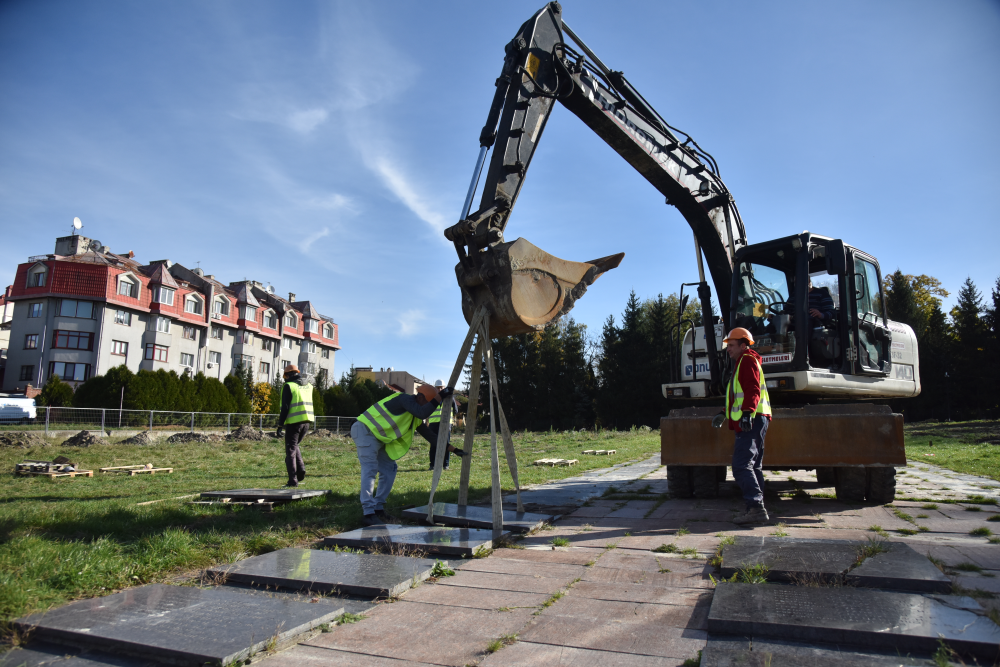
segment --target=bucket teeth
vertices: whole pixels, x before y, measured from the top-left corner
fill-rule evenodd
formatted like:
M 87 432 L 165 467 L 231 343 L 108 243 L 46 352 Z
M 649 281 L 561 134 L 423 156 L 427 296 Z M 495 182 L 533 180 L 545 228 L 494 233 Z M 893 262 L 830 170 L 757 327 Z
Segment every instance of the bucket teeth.
M 456 273 L 462 293 L 464 315 L 469 322 L 479 306 L 485 305 L 490 312 L 490 336 L 504 336 L 541 330 L 548 324 L 570 311 L 575 303 L 601 274 L 617 267 L 624 257 L 624 252 L 587 262 L 574 262 L 560 259 L 540 249 L 522 238 L 512 242 L 497 244 L 475 258 L 480 261 L 478 268 L 470 269 L 462 264 L 456 265 Z

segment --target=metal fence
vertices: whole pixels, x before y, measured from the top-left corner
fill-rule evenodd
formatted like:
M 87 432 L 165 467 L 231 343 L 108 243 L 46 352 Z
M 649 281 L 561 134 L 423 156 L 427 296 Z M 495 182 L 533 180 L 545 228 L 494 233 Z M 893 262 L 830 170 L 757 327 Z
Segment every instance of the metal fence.
M 52 431 L 102 430 L 109 433 L 146 431 L 153 432 L 214 432 L 227 434 L 243 425 L 273 432 L 277 427 L 278 414 L 218 413 L 77 408 L 38 406 L 36 419 L 20 419 L 18 424 L 4 423 L 0 428 L 7 430 L 44 430 L 47 435 Z M 336 434 L 346 435 L 355 421 L 355 417 L 318 416 L 312 430 L 326 429 Z

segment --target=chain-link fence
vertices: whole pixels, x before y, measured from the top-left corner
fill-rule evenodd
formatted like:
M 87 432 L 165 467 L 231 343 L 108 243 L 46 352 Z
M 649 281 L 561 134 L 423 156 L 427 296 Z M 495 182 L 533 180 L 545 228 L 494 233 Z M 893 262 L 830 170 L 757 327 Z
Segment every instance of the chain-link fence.
M 3 430 L 44 430 L 46 434 L 55 431 L 102 430 L 111 434 L 117 431 L 134 433 L 139 431 L 160 432 L 214 432 L 227 434 L 242 426 L 273 431 L 278 427 L 278 414 L 215 413 L 78 408 L 38 406 L 36 418 L 8 421 L 0 425 Z M 311 430 L 325 429 L 339 435 L 347 435 L 356 417 L 318 416 Z

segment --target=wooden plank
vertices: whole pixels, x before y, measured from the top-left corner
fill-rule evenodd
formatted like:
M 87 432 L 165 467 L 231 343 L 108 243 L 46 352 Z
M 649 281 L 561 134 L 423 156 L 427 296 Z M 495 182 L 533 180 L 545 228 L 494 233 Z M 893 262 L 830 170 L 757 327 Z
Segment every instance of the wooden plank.
M 555 458 L 549 458 L 545 459 L 535 460 L 534 465 L 548 465 L 553 467 L 556 466 L 569 466 L 577 464 L 579 461 L 575 459 L 570 460 Z
M 473 357 L 470 382 L 469 399 L 467 410 L 463 449 L 466 453 L 462 460 L 459 491 L 457 504 L 463 506 L 468 504 L 468 493 L 471 470 L 472 457 L 478 408 L 483 354 L 483 337 L 479 334 L 473 353 Z
M 141 502 L 136 504 L 136 506 L 144 506 L 154 504 L 171 500 L 180 500 L 194 497 L 198 497 L 200 494 L 189 494 L 176 497 L 156 500 L 148 501 Z
M 154 474 L 157 472 L 173 473 L 173 468 L 148 468 L 144 466 L 121 466 L 117 467 L 99 468 L 100 472 L 105 473 L 127 473 L 131 476 L 134 476 L 138 474 Z
M 33 471 L 19 470 L 17 474 L 22 475 L 47 477 L 51 478 L 60 477 L 75 477 L 79 476 L 88 477 L 93 477 L 93 471 L 87 470 L 79 470 L 71 472 L 37 472 Z

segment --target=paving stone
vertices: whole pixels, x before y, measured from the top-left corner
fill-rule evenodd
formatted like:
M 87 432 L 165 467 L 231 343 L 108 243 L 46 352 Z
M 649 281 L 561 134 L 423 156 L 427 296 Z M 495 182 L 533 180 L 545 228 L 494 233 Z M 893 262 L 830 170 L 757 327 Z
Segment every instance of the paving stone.
M 400 602 L 382 606 L 369 618 L 361 622 L 335 628 L 332 632 L 319 635 L 305 642 L 309 646 L 443 665 L 461 666 L 476 662 L 482 658 L 488 643 L 500 636 L 518 633 L 532 617 L 534 609 L 517 609 L 507 612 L 409 602 L 404 599 Z
M 209 573 L 232 581 L 259 586 L 271 586 L 289 589 L 322 592 L 336 592 L 374 597 L 397 595 L 429 577 L 436 560 L 389 555 L 341 553 L 322 550 L 288 548 L 240 561 L 234 564 L 208 569 Z
M 963 588 L 973 590 L 979 590 L 988 592 L 1000 597 L 1000 572 L 992 571 L 984 571 L 982 575 L 972 574 L 963 574 L 951 577 L 954 583 Z M 991 574 L 994 576 L 983 576 L 986 574 Z
M 592 619 L 545 615 L 544 613 L 518 636 L 522 641 L 605 651 L 671 658 L 682 660 L 696 657 L 698 651 L 704 647 L 707 635 L 704 631 L 669 627 L 642 621 L 634 622 L 617 619 L 611 619 L 596 625 Z
M 490 610 L 496 610 L 501 608 L 538 607 L 551 596 L 547 593 L 530 593 L 482 588 L 425 584 L 408 592 L 405 597 L 406 601 Z
M 735 543 L 723 548 L 722 578 L 729 578 L 740 569 L 760 564 L 768 566 L 768 579 L 780 581 L 808 581 L 839 582 L 856 561 L 858 553 L 858 544 L 849 542 L 829 540 L 807 540 L 783 538 L 738 536 Z
M 708 606 L 658 604 L 600 600 L 579 596 L 565 596 L 543 611 L 544 617 L 559 616 L 589 619 L 595 622 L 600 621 L 605 622 L 609 619 L 626 619 L 630 623 L 649 623 L 667 627 L 707 630 Z
M 330 605 L 315 605 L 283 599 L 248 595 L 239 591 L 220 588 L 205 589 L 157 584 L 151 584 L 103 597 L 77 601 L 56 609 L 19 619 L 14 623 L 23 631 L 30 630 L 34 638 L 144 657 L 170 660 L 183 664 L 217 663 L 226 664 L 261 650 L 275 634 L 279 645 L 339 615 L 343 610 Z
M 913 652 L 885 650 L 863 649 L 850 646 L 833 646 L 825 645 L 817 646 L 798 642 L 755 637 L 753 643 L 753 650 L 772 654 L 778 658 L 776 667 L 791 659 L 816 660 L 841 660 L 841 662 L 832 664 L 871 665 L 877 667 L 886 667 L 911 666 L 928 667 L 936 663 L 926 657 L 910 655 Z M 808 667 L 813 663 L 805 662 L 803 667 Z
M 710 588 L 711 584 L 707 574 L 709 570 L 697 573 L 682 574 L 651 572 L 640 570 L 628 570 L 613 568 L 606 568 L 590 567 L 584 576 L 582 580 L 610 584 L 641 584 L 646 586 L 668 588 Z
M 492 531 L 468 528 L 456 528 L 436 526 L 405 526 L 389 524 L 362 528 L 326 537 L 324 541 L 324 545 L 397 552 L 402 551 L 465 557 L 472 557 L 481 549 L 489 549 L 492 545 Z
M 655 510 L 646 518 L 650 520 L 656 520 L 667 519 L 678 520 L 682 522 L 699 521 L 728 522 L 733 517 L 734 511 L 727 509 L 722 510 L 716 509 L 692 510 L 674 508 L 666 503 Z
M 527 547 L 534 546 L 551 546 L 554 538 L 561 537 L 567 539 L 573 547 L 591 547 L 602 548 L 623 538 L 632 530 L 620 529 L 604 529 L 581 532 L 575 529 L 557 528 L 551 531 L 546 531 L 524 538 L 519 544 Z
M 426 667 L 426 663 L 417 662 L 387 658 L 312 646 L 299 645 L 288 650 L 269 657 L 254 666 L 256 667 L 411 667 Z
M 546 548 L 495 549 L 490 556 L 491 559 L 501 558 L 537 562 L 546 562 L 584 565 L 598 558 L 604 553 L 604 549 L 588 548 L 556 549 Z
M 321 490 L 289 488 L 281 489 L 244 489 L 201 492 L 201 498 L 208 499 L 217 499 L 228 498 L 233 501 L 246 502 L 254 502 L 260 500 L 267 502 L 285 502 L 326 495 L 329 491 Z
M 501 574 L 486 572 L 475 572 L 460 570 L 453 576 L 440 579 L 437 585 L 456 586 L 534 593 L 552 594 L 572 581 L 573 577 L 552 578 L 548 577 Z
M 674 533 L 660 535 L 652 535 L 644 534 L 627 536 L 617 542 L 617 549 L 622 550 L 651 551 L 665 544 L 674 544 L 680 549 L 693 548 L 700 552 L 714 552 L 722 539 L 713 535 L 690 535 L 678 536 Z
M 447 503 L 434 503 L 434 522 L 443 525 L 477 528 L 492 530 L 493 525 L 492 507 L 466 506 Z M 522 533 L 527 533 L 538 528 L 544 523 L 552 520 L 554 515 L 519 512 L 508 510 L 503 510 L 503 526 L 505 530 Z M 402 512 L 403 518 L 416 521 L 426 520 L 427 512 L 427 505 L 407 509 Z
M 540 665 L 559 667 L 663 667 L 664 661 L 660 657 L 586 649 L 519 641 L 489 656 L 481 663 L 482 667 L 536 667 Z
M 958 652 L 992 661 L 1000 659 L 1000 628 L 987 618 L 957 607 L 976 604 L 972 599 L 937 595 L 936 599 L 916 594 L 844 587 L 805 587 L 770 584 L 747 584 L 723 583 L 716 588 L 709 615 L 708 628 L 713 632 L 761 637 L 785 638 L 790 636 L 803 641 L 852 644 L 905 651 L 935 651 L 939 637 Z
M 1000 545 L 970 546 L 963 545 L 957 548 L 960 552 L 973 562 L 983 568 L 993 570 L 1000 570 Z
M 589 581 L 579 581 L 568 592 L 569 597 L 585 597 L 597 600 L 604 600 L 679 605 L 709 605 L 712 597 L 712 591 L 703 588 L 659 587 L 637 584 L 611 584 Z
M 951 581 L 924 556 L 918 553 L 908 545 L 898 542 L 888 544 L 889 551 L 868 557 L 864 562 L 850 571 L 845 578 L 845 584 L 864 587 L 916 591 L 935 593 L 951 593 Z
M 527 576 L 571 579 L 582 576 L 586 566 L 558 563 L 535 562 L 510 558 L 485 558 L 451 562 L 454 566 L 459 568 L 463 571 L 486 572 Z

